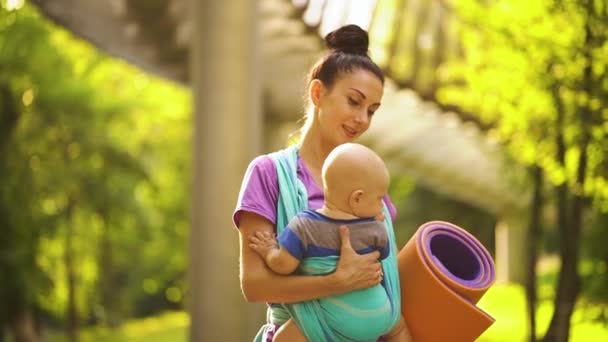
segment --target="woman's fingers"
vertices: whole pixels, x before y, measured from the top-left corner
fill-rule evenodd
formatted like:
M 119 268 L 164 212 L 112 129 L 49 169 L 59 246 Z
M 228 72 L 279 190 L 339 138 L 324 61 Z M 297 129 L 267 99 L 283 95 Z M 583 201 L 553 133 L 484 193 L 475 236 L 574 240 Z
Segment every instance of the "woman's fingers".
M 384 275 L 383 273 L 382 264 L 378 260 L 379 254 L 374 256 L 370 254 L 362 255 L 361 258 L 367 259 L 365 264 L 362 265 L 362 269 L 360 270 L 361 276 L 369 281 L 374 285 L 380 283 L 382 280 Z
M 363 258 L 370 262 L 377 263 L 379 264 L 379 260 L 380 254 L 378 250 L 362 255 L 362 259 Z
M 341 249 L 342 255 L 346 252 L 354 252 L 352 248 L 352 247 L 350 239 L 349 229 L 347 226 L 343 225 L 339 227 L 339 231 L 341 242 Z
M 345 226 L 341 226 L 339 230 L 342 243 L 341 252 L 338 268 L 336 272 L 344 283 L 345 289 L 347 291 L 365 288 L 376 285 L 382 281 L 383 277 L 383 273 L 381 264 L 378 260 L 380 255 L 378 251 L 362 255 L 360 255 L 353 250 L 349 236 L 349 229 Z

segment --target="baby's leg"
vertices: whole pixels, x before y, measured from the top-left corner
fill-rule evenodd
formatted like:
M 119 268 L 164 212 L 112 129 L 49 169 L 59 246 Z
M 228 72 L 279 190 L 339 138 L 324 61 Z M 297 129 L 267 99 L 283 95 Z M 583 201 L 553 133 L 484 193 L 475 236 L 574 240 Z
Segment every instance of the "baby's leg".
M 290 319 L 285 323 L 278 329 L 276 334 L 274 335 L 273 342 L 308 342 L 303 334 L 293 320 L 294 319 Z
M 397 325 L 386 335 L 384 337 L 387 342 L 413 342 L 408 328 L 402 315 L 401 318 Z

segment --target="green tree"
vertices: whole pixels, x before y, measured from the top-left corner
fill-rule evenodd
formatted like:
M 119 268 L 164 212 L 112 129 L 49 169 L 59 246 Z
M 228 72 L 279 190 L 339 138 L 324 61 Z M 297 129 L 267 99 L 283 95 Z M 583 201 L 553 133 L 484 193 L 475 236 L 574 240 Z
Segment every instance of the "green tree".
M 579 261 L 584 212 L 592 205 L 607 209 L 608 199 L 606 188 L 606 131 L 603 123 L 606 115 L 607 81 L 604 71 L 608 63 L 607 45 L 608 23 L 606 2 L 589 0 L 580 2 L 570 1 L 540 1 L 532 3 L 521 1 L 498 1 L 487 3 L 472 1 L 451 2 L 453 9 L 461 21 L 461 33 L 464 55 L 461 60 L 448 63 L 442 69 L 444 77 L 438 98 L 445 103 L 454 104 L 471 113 L 477 113 L 482 121 L 496 128 L 488 133 L 498 136 L 520 164 L 539 167 L 555 191 L 552 198 L 556 206 L 556 222 L 560 239 L 561 270 L 558 279 L 553 318 L 544 339 L 548 341 L 567 341 L 569 333 L 570 318 L 580 290 Z
M 188 158 L 189 129 L 188 94 L 184 89 L 150 78 L 120 62 L 105 57 L 89 46 L 50 24 L 29 7 L 8 9 L 5 2 L 0 2 L 0 147 L 0 173 L 3 183 L 0 193 L 0 222 L 4 231 L 0 246 L 0 274 L 9 275 L 0 288 L 0 326 L 9 326 L 17 340 L 33 339 L 36 312 L 64 321 L 73 340 L 77 338 L 78 322 L 87 319 L 110 321 L 132 314 L 147 297 L 161 293 L 166 302 L 155 309 L 183 301 L 187 218 Z

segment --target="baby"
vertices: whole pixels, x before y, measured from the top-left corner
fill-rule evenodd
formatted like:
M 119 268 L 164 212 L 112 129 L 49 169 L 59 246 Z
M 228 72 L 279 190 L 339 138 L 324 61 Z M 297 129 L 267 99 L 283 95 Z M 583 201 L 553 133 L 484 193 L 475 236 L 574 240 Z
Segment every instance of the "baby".
M 339 226 L 344 225 L 349 227 L 352 247 L 360 254 L 380 251 L 380 259 L 386 258 L 390 252 L 389 240 L 384 222 L 383 201 L 388 189 L 390 178 L 387 168 L 381 158 L 370 149 L 360 144 L 347 143 L 338 146 L 327 156 L 322 169 L 324 200 L 324 206 L 317 210 L 304 210 L 294 217 L 276 239 L 272 234 L 259 232 L 249 237 L 249 246 L 264 258 L 266 263 L 274 272 L 287 275 L 299 269 L 299 273 L 307 273 L 302 264 L 309 258 L 333 256 L 338 257 L 340 252 Z M 410 335 L 402 315 L 396 325 L 391 327 L 390 315 L 391 305 L 386 289 L 380 284 L 370 288 L 320 299 L 320 304 L 328 309 L 350 305 L 348 312 L 362 313 L 360 317 L 354 317 L 350 314 L 339 314 L 327 315 L 326 319 L 329 326 L 344 336 L 348 336 L 355 340 L 374 340 L 384 334 L 384 341 L 411 341 Z M 305 337 L 292 318 L 287 321 L 277 332 L 273 341 L 306 341 Z M 354 299 L 355 295 L 364 295 L 365 301 Z

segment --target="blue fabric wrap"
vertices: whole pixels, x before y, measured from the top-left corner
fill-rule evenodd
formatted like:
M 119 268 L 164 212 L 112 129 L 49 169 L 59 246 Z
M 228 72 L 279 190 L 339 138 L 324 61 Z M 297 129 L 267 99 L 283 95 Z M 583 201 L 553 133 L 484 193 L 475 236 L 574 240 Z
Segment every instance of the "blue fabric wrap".
M 273 303 L 269 307 L 267 315 L 267 324 L 261 328 L 254 341 L 261 342 L 266 332 L 270 329 L 272 324 L 281 325 L 290 318 L 294 319 L 299 328 L 309 341 L 334 341 L 357 342 L 376 341 L 378 337 L 390 331 L 400 318 L 400 288 L 396 256 L 397 251 L 391 217 L 386 205 L 384 207 L 385 223 L 389 239 L 390 253 L 382 262 L 384 278 L 381 284 L 365 289 L 305 302 L 286 304 Z M 277 168 L 279 191 L 277 210 L 277 236 L 287 226 L 288 222 L 300 212 L 308 207 L 308 196 L 305 186 L 297 177 L 297 166 L 298 146 L 292 146 L 286 149 L 270 154 Z M 332 273 L 337 268 L 338 256 L 304 258 L 298 269 L 299 274 L 320 275 Z

